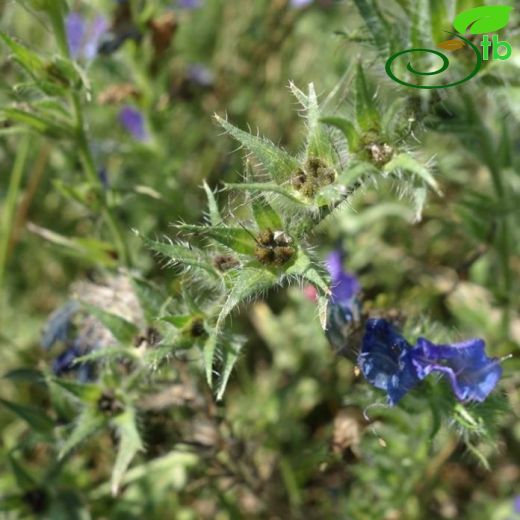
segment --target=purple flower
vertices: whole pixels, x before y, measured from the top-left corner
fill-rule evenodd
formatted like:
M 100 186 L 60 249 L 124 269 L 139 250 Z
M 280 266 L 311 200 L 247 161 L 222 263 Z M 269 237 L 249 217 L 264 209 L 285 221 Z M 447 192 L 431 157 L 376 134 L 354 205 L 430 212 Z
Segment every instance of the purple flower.
M 447 377 L 458 400 L 463 401 L 484 401 L 494 388 L 502 375 L 502 369 L 498 359 L 487 357 L 485 353 L 485 342 L 480 339 L 473 339 L 451 345 L 437 345 L 424 338 L 419 338 L 415 347 L 411 353 L 418 377 L 422 380 L 433 371 L 439 371 Z
M 129 134 L 130 133 L 137 141 L 146 141 L 149 137 L 145 127 L 145 123 L 144 118 L 140 111 L 130 106 L 124 106 L 119 113 L 119 121 Z
M 514 498 L 514 502 L 513 509 L 515 513 L 520 513 L 520 495 L 518 495 Z
M 329 254 L 326 262 L 327 268 L 331 276 L 331 295 L 328 304 L 327 312 L 326 335 L 329 342 L 335 349 L 337 353 L 355 361 L 357 355 L 352 347 L 351 333 L 353 325 L 359 321 L 360 313 L 360 305 L 359 301 L 356 297 L 360 290 L 360 284 L 356 277 L 343 269 L 343 254 L 339 249 Z
M 67 15 L 65 23 L 67 39 L 70 53 L 73 59 L 84 59 L 88 61 L 92 60 L 97 54 L 99 45 L 102 37 L 109 27 L 108 21 L 103 16 L 97 16 L 91 23 L 87 22 L 83 16 L 77 12 L 72 12 Z
M 343 254 L 339 249 L 329 254 L 326 262 L 327 268 L 331 276 L 331 288 L 332 294 L 331 299 L 332 303 L 337 304 L 349 305 L 360 290 L 360 286 L 359 282 L 355 276 L 343 270 Z
M 290 6 L 294 8 L 303 8 L 309 5 L 314 1 L 312 0 L 290 0 Z
M 386 319 L 374 318 L 367 321 L 361 349 L 358 359 L 359 366 L 365 378 L 376 387 L 386 391 L 389 404 L 393 406 L 410 390 L 420 382 L 411 357 L 412 347 L 396 330 Z
M 180 8 L 185 9 L 195 9 L 201 7 L 202 4 L 202 0 L 178 0 L 178 4 Z
M 203 65 L 199 63 L 195 63 L 188 66 L 186 74 L 188 80 L 202 87 L 211 87 L 214 82 L 214 75 L 212 71 Z

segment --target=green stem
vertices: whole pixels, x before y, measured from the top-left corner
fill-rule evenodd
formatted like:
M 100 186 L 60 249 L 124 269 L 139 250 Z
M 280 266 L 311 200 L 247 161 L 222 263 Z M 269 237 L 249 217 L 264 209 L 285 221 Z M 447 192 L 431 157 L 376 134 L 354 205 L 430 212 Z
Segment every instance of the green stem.
M 16 208 L 16 204 L 23 174 L 30 147 L 30 138 L 27 134 L 24 138 L 18 149 L 10 179 L 6 197 L 2 219 L 2 232 L 0 238 L 0 288 L 2 287 L 7 260 L 10 236 L 14 213 Z
M 128 265 L 130 258 L 128 247 L 115 217 L 111 210 L 106 198 L 102 184 L 97 172 L 88 141 L 80 98 L 78 93 L 72 91 L 71 96 L 72 105 L 76 121 L 76 135 L 79 155 L 84 172 L 87 178 L 93 185 L 97 187 L 101 198 L 102 214 L 113 237 L 118 253 L 120 262 L 125 265 Z M 70 53 L 67 41 L 63 16 L 64 12 L 61 0 L 53 0 L 49 3 L 48 12 L 60 52 L 65 58 L 70 59 Z
M 111 232 L 118 252 L 120 261 L 126 266 L 129 262 L 130 257 L 128 248 L 119 225 L 108 204 L 106 198 L 101 181 L 98 175 L 88 142 L 83 117 L 82 108 L 78 94 L 72 93 L 72 103 L 75 113 L 77 129 L 77 140 L 79 156 L 86 176 L 91 183 L 97 187 L 101 196 L 102 214 Z

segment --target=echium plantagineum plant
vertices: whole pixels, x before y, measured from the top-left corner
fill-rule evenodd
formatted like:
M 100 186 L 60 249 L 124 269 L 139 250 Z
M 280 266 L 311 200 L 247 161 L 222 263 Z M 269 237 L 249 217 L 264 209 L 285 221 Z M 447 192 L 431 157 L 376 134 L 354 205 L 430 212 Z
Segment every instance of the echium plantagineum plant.
M 353 276 L 343 271 L 340 251 L 330 255 L 326 271 L 311 249 L 311 233 L 325 218 L 342 207 L 355 191 L 386 176 L 391 176 L 415 195 L 416 215 L 419 219 L 426 186 L 439 190 L 428 168 L 419 162 L 399 139 L 398 124 L 383 126 L 377 106 L 368 86 L 362 67 L 358 65 L 356 85 L 356 114 L 354 121 L 322 114 L 313 85 L 304 93 L 291 83 L 291 90 L 303 107 L 307 133 L 304 150 L 294 157 L 265 138 L 246 133 L 217 115 L 216 121 L 249 152 L 243 183 L 225 185 L 226 189 L 245 192 L 244 201 L 236 211 L 230 209 L 224 218 L 212 192 L 205 186 L 209 202 L 208 221 L 206 225 L 176 224 L 177 229 L 186 237 L 186 243 L 166 243 L 144 239 L 148 246 L 168 259 L 170 263 L 185 268 L 192 284 L 207 289 L 209 303 L 201 312 L 206 337 L 202 348 L 208 385 L 216 388 L 217 399 L 221 399 L 241 345 L 232 340 L 226 324 L 228 316 L 240 304 L 261 295 L 269 289 L 293 282 L 312 285 L 316 291 L 319 318 L 332 346 L 341 354 L 357 363 L 366 379 L 375 386 L 387 392 L 389 405 L 394 405 L 432 371 L 444 374 L 449 380 L 456 399 L 461 402 L 484 401 L 495 387 L 502 374 L 500 361 L 486 357 L 483 341 L 476 339 L 451 345 L 437 345 L 424 338 L 419 338 L 414 349 L 388 320 L 363 315 L 358 297 L 359 284 Z M 196 247 L 195 236 L 203 246 Z
M 294 156 L 265 138 L 240 129 L 219 115 L 215 121 L 247 151 L 243 182 L 223 185 L 226 192 L 234 192 L 229 204 L 222 207 L 208 184 L 203 185 L 209 202 L 205 224 L 175 223 L 178 234 L 174 240 L 155 240 L 137 231 L 146 245 L 183 273 L 182 295 L 174 302 L 127 270 L 100 283 L 82 286 L 67 305 L 52 316 L 42 341 L 48 349 L 58 342 L 66 346 L 45 378 L 53 396 L 65 394 L 81 407 L 75 417 L 64 405 L 58 416 L 71 418 L 72 427 L 61 428 L 56 437 L 60 461 L 66 458 L 79 444 L 101 428 L 115 430 L 119 439 L 111 486 L 114 495 L 120 489 L 126 471 L 136 453 L 144 449 L 137 421 L 142 395 L 149 390 L 157 368 L 173 364 L 180 351 L 200 349 L 206 381 L 220 402 L 246 340 L 232 329 L 230 317 L 238 306 L 265 295 L 268 290 L 293 284 L 313 286 L 316 292 L 318 318 L 334 350 L 357 364 L 368 383 L 387 393 L 387 404 L 396 405 L 407 395 L 419 407 L 430 407 L 435 418 L 442 416 L 457 426 L 470 447 L 473 435 L 487 435 L 498 405 L 481 411 L 477 403 L 487 400 L 501 376 L 500 361 L 486 357 L 483 341 L 476 339 L 454 344 L 437 344 L 421 336 L 413 347 L 398 324 L 382 313 L 364 309 L 357 279 L 344 271 L 342 252 L 335 252 L 325 265 L 314 252 L 313 232 L 328 217 L 342 209 L 356 192 L 379 186 L 392 186 L 413 200 L 416 219 L 420 219 L 428 188 L 441 193 L 429 164 L 416 149 L 412 136 L 414 122 L 406 116 L 408 108 L 400 99 L 389 106 L 377 98 L 361 64 L 357 65 L 350 90 L 354 108 L 343 118 L 331 108 L 340 88 L 320 105 L 312 83 L 306 93 L 291 83 L 290 89 L 302 107 L 306 134 L 303 146 Z M 129 263 L 128 249 L 92 155 L 81 104 L 83 91 L 88 91 L 88 81 L 67 39 L 63 14 L 58 7 L 48 9 L 60 44 L 61 54 L 48 64 L 4 33 L 3 40 L 43 93 L 56 101 L 6 109 L 3 115 L 10 121 L 76 145 L 81 163 L 117 249 L 121 264 Z M 137 141 L 148 140 L 147 128 L 140 112 L 129 106 L 120 113 L 120 122 Z M 454 392 L 439 392 L 432 372 L 446 376 Z M 51 435 L 50 418 L 33 421 L 42 434 Z M 79 379 L 62 377 L 71 372 Z M 374 403 L 386 406 L 383 397 Z

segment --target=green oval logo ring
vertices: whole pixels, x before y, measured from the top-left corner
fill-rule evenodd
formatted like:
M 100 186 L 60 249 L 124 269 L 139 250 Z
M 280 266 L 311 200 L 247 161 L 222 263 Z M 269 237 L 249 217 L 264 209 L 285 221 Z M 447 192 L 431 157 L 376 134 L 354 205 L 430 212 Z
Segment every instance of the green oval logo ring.
M 417 71 L 409 61 L 406 69 L 415 75 L 425 76 L 436 75 L 441 73 L 448 69 L 449 65 L 449 60 L 447 56 L 439 51 L 433 49 L 419 48 L 407 49 L 394 54 L 388 59 L 385 65 L 385 69 L 389 77 L 398 83 L 408 87 L 423 89 L 433 89 L 454 87 L 472 79 L 480 70 L 482 65 L 483 59 L 480 50 L 470 41 L 456 33 L 448 32 L 456 37 L 461 39 L 473 49 L 477 60 L 475 66 L 471 72 L 464 78 L 455 82 L 441 85 L 416 85 L 399 79 L 392 71 L 392 65 L 395 59 L 407 53 L 422 52 L 432 53 L 440 57 L 443 62 L 442 66 L 434 71 L 426 72 Z

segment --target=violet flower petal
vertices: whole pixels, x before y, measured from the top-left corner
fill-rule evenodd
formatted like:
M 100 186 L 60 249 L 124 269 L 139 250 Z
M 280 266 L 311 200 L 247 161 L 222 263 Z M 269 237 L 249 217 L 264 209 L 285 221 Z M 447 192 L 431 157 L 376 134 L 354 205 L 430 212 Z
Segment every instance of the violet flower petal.
M 109 30 L 109 22 L 104 16 L 97 16 L 94 21 L 90 24 L 83 49 L 83 57 L 89 61 L 93 59 L 97 55 L 100 42 L 103 36 Z
M 440 372 L 447 377 L 456 396 L 461 401 L 484 401 L 497 384 L 502 374 L 502 368 L 497 359 L 487 357 L 485 353 L 485 342 L 480 339 L 473 339 L 451 345 L 437 345 L 424 338 L 419 338 L 416 347 L 412 350 L 411 355 L 419 379 L 423 379 L 434 370 Z
M 294 8 L 303 8 L 309 5 L 314 1 L 312 0 L 291 0 L 290 2 L 290 6 Z
M 202 6 L 202 0 L 178 0 L 178 4 L 180 8 L 187 9 L 196 9 Z
M 72 12 L 67 15 L 65 22 L 66 35 L 70 54 L 73 59 L 77 59 L 80 56 L 85 35 L 86 27 L 85 18 L 77 12 Z
M 193 63 L 188 66 L 186 75 L 189 80 L 198 85 L 204 87 L 211 87 L 214 82 L 214 74 L 210 69 L 199 63 Z
M 360 354 L 358 358 L 358 364 L 365 378 L 376 387 L 386 391 L 389 404 L 393 406 L 410 390 L 420 381 L 418 377 L 410 356 L 411 346 L 387 320 L 375 318 L 367 321 Z
M 130 106 L 124 106 L 119 113 L 119 120 L 123 127 L 138 141 L 144 141 L 148 139 L 148 134 L 145 128 L 145 123 L 143 115 L 136 109 Z
M 360 285 L 358 279 L 353 275 L 343 270 L 343 254 L 339 249 L 329 254 L 326 261 L 327 268 L 331 276 L 331 280 L 332 302 L 347 304 L 347 302 L 351 301 L 360 290 Z
M 359 282 L 355 276 L 343 270 L 343 254 L 339 249 L 329 254 L 326 262 L 328 270 L 331 276 L 331 296 L 328 303 L 327 312 L 326 328 L 325 333 L 329 342 L 338 353 L 355 362 L 357 354 L 352 345 L 351 335 L 354 323 L 359 321 L 360 313 L 360 302 L 355 297 L 360 290 L 360 286 Z

